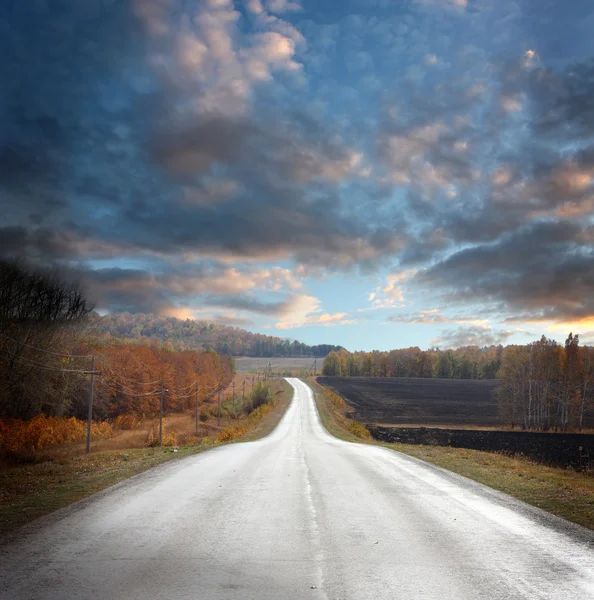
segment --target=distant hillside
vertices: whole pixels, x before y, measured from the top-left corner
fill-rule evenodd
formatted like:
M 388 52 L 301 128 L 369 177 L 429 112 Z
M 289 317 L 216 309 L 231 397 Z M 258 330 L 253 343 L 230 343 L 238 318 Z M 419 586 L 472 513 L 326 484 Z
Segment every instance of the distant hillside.
M 217 352 L 234 356 L 269 357 L 325 357 L 330 351 L 340 351 L 340 346 L 324 344 L 312 346 L 278 337 L 252 333 L 239 328 L 189 319 L 183 320 L 171 317 L 163 317 L 151 314 L 138 314 L 122 313 L 101 317 L 97 314 L 93 315 L 97 333 L 107 341 L 118 340 L 135 343 L 156 341 L 176 350 L 184 350 L 211 349 Z

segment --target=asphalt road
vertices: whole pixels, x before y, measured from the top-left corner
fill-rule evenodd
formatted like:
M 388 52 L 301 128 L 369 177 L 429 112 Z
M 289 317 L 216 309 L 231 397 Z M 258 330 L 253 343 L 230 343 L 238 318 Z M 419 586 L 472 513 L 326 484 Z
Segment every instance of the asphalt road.
M 345 443 L 328 435 L 320 423 L 307 385 L 291 379 L 297 395 L 280 425 L 269 437 L 257 442 L 231 445 L 161 466 L 22 529 L 14 539 L 0 547 L 0 599 L 21 599 L 238 599 L 277 600 L 306 598 L 339 600 L 372 599 L 434 600 L 594 599 L 594 534 L 455 475 L 384 448 Z

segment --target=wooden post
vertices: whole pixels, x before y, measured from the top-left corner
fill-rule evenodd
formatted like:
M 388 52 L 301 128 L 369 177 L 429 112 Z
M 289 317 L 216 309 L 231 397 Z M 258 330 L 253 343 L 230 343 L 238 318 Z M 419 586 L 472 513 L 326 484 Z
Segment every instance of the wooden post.
M 91 372 L 90 387 L 88 407 L 87 424 L 86 454 L 90 454 L 91 435 L 92 413 L 93 407 L 94 385 L 95 363 L 95 358 L 93 355 L 91 362 Z
M 163 419 L 163 392 L 164 394 L 163 385 L 163 380 L 161 380 L 160 385 L 160 414 L 159 435 L 159 439 L 160 447 L 164 446 L 163 445 L 162 433 Z
M 220 426 L 220 414 L 221 396 L 221 392 L 219 389 L 218 396 L 218 403 L 217 422 L 218 426 Z
M 196 383 L 196 391 L 195 406 L 196 428 L 196 437 L 198 437 L 199 433 L 199 393 L 198 380 Z

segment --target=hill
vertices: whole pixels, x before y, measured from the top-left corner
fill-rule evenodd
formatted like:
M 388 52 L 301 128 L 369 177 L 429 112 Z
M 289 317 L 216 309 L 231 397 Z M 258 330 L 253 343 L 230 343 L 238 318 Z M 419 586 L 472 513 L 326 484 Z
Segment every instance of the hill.
M 165 317 L 152 314 L 136 314 L 124 313 L 102 316 L 95 313 L 92 317 L 95 332 L 106 341 L 112 343 L 117 340 L 129 343 L 158 342 L 176 350 L 186 350 L 211 349 L 219 353 L 235 356 L 266 357 L 325 357 L 330 351 L 339 351 L 342 347 L 326 344 L 309 346 L 300 342 L 273 336 L 269 336 L 250 332 L 240 328 L 189 319 L 183 320 L 172 317 Z

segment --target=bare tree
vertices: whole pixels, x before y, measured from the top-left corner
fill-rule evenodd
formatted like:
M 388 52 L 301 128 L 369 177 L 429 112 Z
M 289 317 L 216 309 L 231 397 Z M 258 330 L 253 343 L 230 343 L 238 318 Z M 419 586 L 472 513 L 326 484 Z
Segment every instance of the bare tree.
M 42 410 L 60 415 L 68 401 L 68 389 L 73 385 L 73 376 L 84 367 L 76 352 L 84 324 L 91 310 L 77 285 L 65 282 L 54 270 L 35 270 L 22 261 L 0 261 L 0 415 L 16 417 L 28 417 Z

